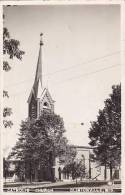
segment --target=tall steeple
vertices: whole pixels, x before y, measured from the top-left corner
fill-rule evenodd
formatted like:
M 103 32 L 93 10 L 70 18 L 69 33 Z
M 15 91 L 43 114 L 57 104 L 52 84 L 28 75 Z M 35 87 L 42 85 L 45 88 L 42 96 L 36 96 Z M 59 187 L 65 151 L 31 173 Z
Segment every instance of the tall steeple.
M 42 39 L 43 33 L 40 34 L 41 39 L 40 37 L 40 43 L 39 54 L 38 59 L 36 72 L 35 79 L 33 86 L 34 93 L 35 97 L 37 97 L 39 90 L 39 88 L 42 88 L 42 83 L 43 85 L 42 81 L 43 83 L 42 76 L 42 47 L 43 43 Z
M 43 34 L 41 32 L 40 37 L 40 45 L 38 58 L 36 72 L 35 78 L 33 86 L 31 90 L 31 92 L 28 99 L 29 113 L 29 117 L 30 119 L 34 118 L 34 119 L 38 118 L 41 114 L 41 112 L 45 111 L 50 112 L 54 112 L 54 101 L 53 101 L 49 92 L 47 88 L 43 87 L 42 69 L 42 47 L 43 43 L 42 38 Z

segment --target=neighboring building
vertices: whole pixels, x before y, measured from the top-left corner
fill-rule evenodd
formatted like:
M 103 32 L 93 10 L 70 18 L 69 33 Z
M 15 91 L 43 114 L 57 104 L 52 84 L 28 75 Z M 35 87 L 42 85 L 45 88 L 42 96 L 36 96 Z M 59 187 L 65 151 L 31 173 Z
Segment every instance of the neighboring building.
M 5 160 L 4 158 L 3 168 L 4 172 L 3 170 L 4 174 L 4 182 L 11 182 L 20 181 L 24 181 L 25 176 L 24 174 L 20 175 L 20 176 L 15 173 L 18 168 L 19 164 L 23 164 L 24 162 L 19 159 L 15 159 Z
M 105 166 L 101 166 L 97 161 L 92 160 L 92 158 L 90 158 L 94 155 L 93 150 L 93 148 L 88 146 L 75 146 L 77 154 L 76 152 L 76 154 L 75 161 L 80 162 L 78 161 L 83 160 L 85 165 L 85 177 L 82 179 L 96 180 L 100 180 L 104 181 L 105 179 Z M 63 172 L 64 165 L 61 163 L 60 162 L 59 158 L 56 159 L 55 168 L 55 176 L 58 180 L 59 178 L 59 167 L 61 170 L 61 180 L 72 180 L 72 179 L 71 175 L 68 175 L 68 177 L 65 177 L 65 174 Z M 114 167 L 112 171 L 113 179 L 120 180 L 121 176 L 121 174 L 120 167 Z M 107 171 L 107 177 L 106 179 L 107 181 L 110 180 L 110 170 L 107 166 L 106 173 Z
M 91 178 L 90 165 L 90 154 L 92 150 L 92 148 L 87 146 L 73 146 L 76 150 L 76 156 L 74 160 L 77 162 L 81 161 L 82 159 L 82 161 L 85 166 L 85 175 L 84 179 L 88 179 Z M 65 165 L 61 163 L 59 158 L 56 158 L 56 162 L 54 167 L 55 169 L 55 176 L 58 180 L 59 178 L 59 170 L 61 170 L 61 180 L 72 180 L 72 176 L 68 174 L 69 175 L 65 174 L 64 168 L 65 170 L 64 166 Z

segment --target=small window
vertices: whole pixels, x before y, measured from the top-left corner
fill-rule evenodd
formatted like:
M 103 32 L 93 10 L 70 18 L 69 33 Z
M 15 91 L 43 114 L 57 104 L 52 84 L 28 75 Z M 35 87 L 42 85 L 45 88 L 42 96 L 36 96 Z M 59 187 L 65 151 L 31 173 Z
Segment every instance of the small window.
M 48 107 L 48 103 L 46 102 L 45 101 L 43 105 L 46 107 Z

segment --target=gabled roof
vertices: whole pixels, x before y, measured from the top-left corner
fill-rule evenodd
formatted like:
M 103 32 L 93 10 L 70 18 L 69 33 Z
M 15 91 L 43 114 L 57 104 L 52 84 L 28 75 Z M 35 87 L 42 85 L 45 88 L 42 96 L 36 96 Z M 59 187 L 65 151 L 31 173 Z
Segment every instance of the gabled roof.
M 37 97 L 35 94 L 33 90 L 33 87 L 31 91 L 27 102 L 29 103 L 31 100 L 31 99 L 33 95 L 35 99 L 39 99 L 43 100 L 45 96 L 46 95 L 49 100 L 50 103 L 54 103 L 55 102 L 52 98 L 47 88 L 45 87 L 43 88 L 42 86 L 40 90 L 40 87 L 38 90 Z
M 40 97 L 40 99 L 43 99 L 45 96 L 46 95 L 49 100 L 50 103 L 54 103 L 55 102 L 52 98 L 47 88 L 44 88 L 42 91 L 42 93 Z

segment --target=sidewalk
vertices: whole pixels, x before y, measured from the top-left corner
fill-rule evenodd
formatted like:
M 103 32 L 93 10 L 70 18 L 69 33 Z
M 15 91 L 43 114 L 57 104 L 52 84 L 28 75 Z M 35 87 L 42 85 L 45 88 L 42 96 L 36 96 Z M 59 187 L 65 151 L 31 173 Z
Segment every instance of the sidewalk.
M 115 188 L 119 189 L 121 188 L 121 184 L 114 184 L 110 186 L 105 182 L 104 181 L 100 182 L 98 181 L 94 182 L 90 181 L 86 181 L 78 182 L 76 185 L 76 181 L 59 181 L 57 182 L 38 182 L 26 183 L 22 182 L 18 183 L 11 183 L 7 184 L 7 186 L 4 185 L 4 189 L 14 188 L 12 189 L 16 188 L 27 189 L 25 188 L 34 189 L 51 188 L 51 187 L 54 188 L 71 188 L 75 187 L 76 189 L 76 187 L 83 188 L 106 188 L 110 189 Z
M 19 187 L 24 188 L 40 188 L 43 187 L 41 188 L 46 187 L 53 187 L 57 186 L 57 187 L 61 185 L 61 186 L 70 184 L 74 184 L 76 182 L 74 181 L 67 181 L 69 182 L 65 181 L 67 182 L 61 181 L 57 181 L 59 182 L 31 182 L 33 183 L 20 182 L 16 183 L 18 182 L 14 183 L 6 183 L 6 186 L 4 183 L 4 189 L 8 188 L 12 188 L 10 187 L 15 188 Z

